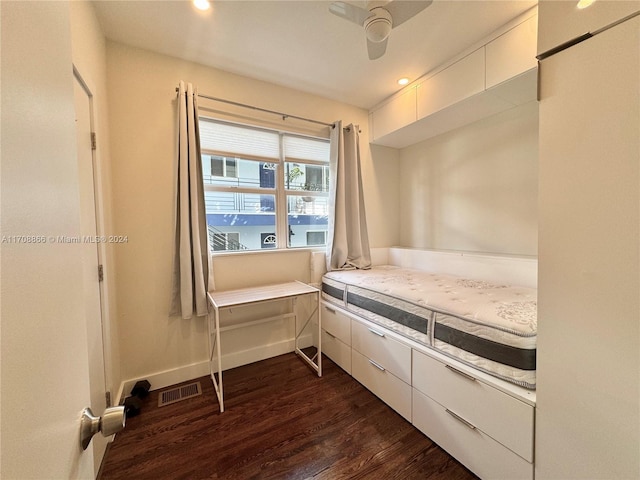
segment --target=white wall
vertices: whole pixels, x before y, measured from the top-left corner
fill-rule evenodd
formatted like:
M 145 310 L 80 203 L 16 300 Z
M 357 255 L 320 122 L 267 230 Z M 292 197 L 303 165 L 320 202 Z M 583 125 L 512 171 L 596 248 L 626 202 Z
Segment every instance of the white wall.
M 401 168 L 400 185 L 401 245 L 406 247 L 453 250 L 518 255 L 537 255 L 538 108 L 536 102 L 532 102 L 400 150 Z
M 396 241 L 398 224 L 393 209 L 397 204 L 397 163 L 389 161 L 386 151 L 374 156 L 368 151 L 368 112 L 355 107 L 177 59 L 113 43 L 107 43 L 107 53 L 114 233 L 128 236 L 129 242 L 117 248 L 116 257 L 119 341 L 123 379 L 139 378 L 192 365 L 200 372 L 206 359 L 206 330 L 204 319 L 182 320 L 168 315 L 170 299 L 174 233 L 174 187 L 176 86 L 180 80 L 192 82 L 201 93 L 320 120 L 328 123 L 338 119 L 360 125 L 363 172 L 371 245 L 389 246 Z M 216 257 L 213 262 L 217 289 L 295 279 L 309 281 L 309 252 L 269 253 Z M 242 121 L 253 121 L 245 115 L 255 115 L 251 111 L 234 109 L 202 100 L 200 104 L 201 112 L 219 116 L 221 110 L 233 113 L 224 117 Z M 329 129 L 309 131 L 309 124 L 289 120 L 282 122 L 278 116 L 261 116 L 259 122 L 266 125 L 326 135 Z
M 73 64 L 89 87 L 93 96 L 93 111 L 94 129 L 97 135 L 97 148 L 95 153 L 97 170 L 95 174 L 97 180 L 96 193 L 101 201 L 98 206 L 97 219 L 101 235 L 109 235 L 114 231 L 111 207 L 110 160 L 108 122 L 106 57 L 106 43 L 91 2 L 75 1 L 70 4 L 71 39 Z M 117 335 L 117 310 L 115 281 L 116 277 L 115 264 L 115 254 L 119 244 L 108 243 L 99 245 L 101 249 L 101 260 L 104 266 L 103 299 L 107 300 L 103 305 L 105 357 L 107 369 L 105 373 L 107 391 L 115 395 L 121 382 Z
M 1 226 L 3 234 L 1 268 L 2 320 L 1 415 L 1 476 L 8 479 L 77 478 L 93 478 L 93 451 L 82 452 L 79 439 L 80 416 L 83 408 L 90 404 L 86 328 L 83 297 L 77 293 L 83 291 L 82 259 L 76 244 L 57 244 L 48 237 L 80 235 L 80 218 L 69 9 L 68 2 L 1 2 L 1 63 L 2 105 Z M 12 236 L 45 237 L 41 243 L 11 243 Z
M 388 263 L 405 268 L 414 268 L 425 271 L 459 276 L 497 283 L 502 283 L 533 288 L 537 288 L 537 279 L 538 263 L 536 258 L 519 256 L 478 254 L 464 252 L 411 249 L 391 247 L 388 253 Z
M 400 158 L 400 150 L 383 146 L 370 144 L 372 162 L 371 167 L 363 171 L 363 178 L 365 194 L 365 201 L 371 248 L 399 245 L 400 241 L 401 198 L 400 194 L 402 186 L 400 182 L 401 163 Z

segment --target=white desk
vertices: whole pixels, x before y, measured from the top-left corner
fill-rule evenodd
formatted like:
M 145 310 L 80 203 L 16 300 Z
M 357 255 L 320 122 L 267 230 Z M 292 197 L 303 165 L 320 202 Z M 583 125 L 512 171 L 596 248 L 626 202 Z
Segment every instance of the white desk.
M 208 299 L 211 306 L 208 322 L 209 360 L 211 377 L 213 381 L 220 407 L 220 413 L 224 412 L 224 406 L 220 338 L 220 311 L 227 308 L 247 306 L 258 303 L 287 299 L 292 299 L 292 315 L 295 320 L 295 352 L 317 372 L 318 376 L 322 376 L 321 355 L 321 321 L 319 312 L 320 298 L 320 291 L 316 288 L 300 282 L 295 281 L 286 283 L 224 291 L 208 292 Z M 298 344 L 299 338 L 307 325 L 316 313 L 318 318 L 318 342 L 316 354 L 311 358 L 300 349 Z M 298 329 L 298 320 L 297 298 L 306 295 L 316 295 L 315 307 L 305 322 L 302 328 Z M 217 366 L 212 365 L 216 355 Z M 247 326 L 253 322 L 247 322 Z

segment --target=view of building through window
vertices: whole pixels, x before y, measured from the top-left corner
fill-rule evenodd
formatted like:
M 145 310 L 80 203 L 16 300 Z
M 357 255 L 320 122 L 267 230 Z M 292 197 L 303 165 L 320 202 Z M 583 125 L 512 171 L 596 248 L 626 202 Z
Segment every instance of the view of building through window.
M 326 244 L 328 223 L 329 159 L 329 144 L 327 140 L 201 118 L 200 129 L 206 212 L 210 243 L 213 251 L 251 250 L 321 246 Z

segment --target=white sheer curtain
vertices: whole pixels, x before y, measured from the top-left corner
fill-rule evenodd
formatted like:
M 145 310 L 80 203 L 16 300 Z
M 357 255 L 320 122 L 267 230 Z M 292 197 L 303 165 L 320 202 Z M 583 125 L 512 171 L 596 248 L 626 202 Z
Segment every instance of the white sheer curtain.
M 171 315 L 181 315 L 183 319 L 206 315 L 208 310 L 206 294 L 209 288 L 213 288 L 211 261 L 209 251 L 203 185 L 198 119 L 197 95 L 191 83 L 185 84 L 181 81 L 179 85 L 178 108 L 178 149 L 176 201 L 176 232 Z
M 337 121 L 331 133 L 331 151 L 330 156 L 331 182 L 329 198 L 329 227 L 327 251 L 327 270 L 349 269 L 353 268 L 366 269 L 371 268 L 371 260 L 366 221 L 361 174 L 359 139 L 359 127 L 352 124 L 343 129 L 341 121 Z

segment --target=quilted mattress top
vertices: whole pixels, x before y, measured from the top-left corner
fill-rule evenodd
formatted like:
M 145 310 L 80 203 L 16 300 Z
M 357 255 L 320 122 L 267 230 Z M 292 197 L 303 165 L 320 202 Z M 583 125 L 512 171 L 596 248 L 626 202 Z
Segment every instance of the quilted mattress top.
M 382 293 L 414 303 L 432 310 L 455 315 L 467 320 L 525 337 L 535 337 L 537 330 L 537 289 L 515 286 L 391 266 L 378 266 L 368 270 L 356 270 L 334 271 L 326 273 L 324 277 L 335 281 Z

